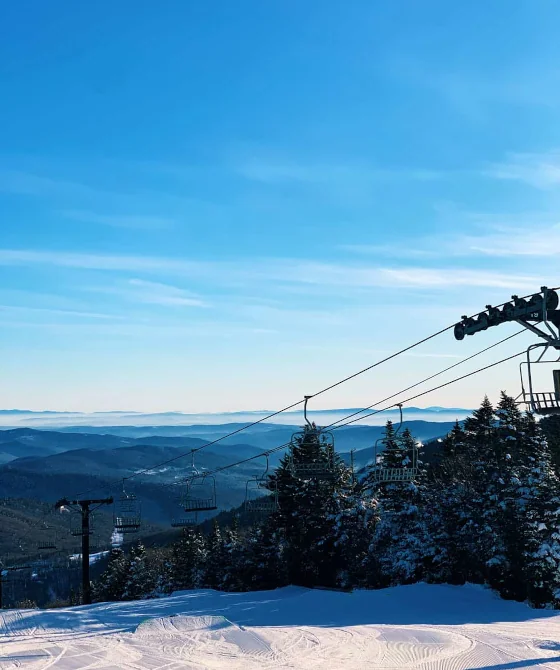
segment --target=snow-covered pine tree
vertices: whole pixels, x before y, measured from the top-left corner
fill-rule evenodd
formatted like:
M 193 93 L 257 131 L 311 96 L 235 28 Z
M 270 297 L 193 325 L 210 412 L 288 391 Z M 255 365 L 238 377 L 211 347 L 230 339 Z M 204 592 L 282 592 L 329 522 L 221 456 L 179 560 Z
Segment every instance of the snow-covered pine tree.
M 378 509 L 378 502 L 371 492 L 352 478 L 346 482 L 334 496 L 335 510 L 332 514 L 334 543 L 339 556 L 340 566 L 337 578 L 337 586 L 344 588 L 369 586 L 369 548 L 376 524 L 379 520 Z
M 524 419 L 524 439 L 525 459 L 526 465 L 522 474 L 523 479 L 519 484 L 520 501 L 518 505 L 521 511 L 522 523 L 519 530 L 524 542 L 523 578 L 524 588 L 524 595 L 535 607 L 552 606 L 558 607 L 560 603 L 560 483 L 554 469 L 549 446 L 539 426 L 537 426 L 532 415 L 528 414 Z
M 125 588 L 127 583 L 130 564 L 129 559 L 120 548 L 113 548 L 110 553 L 108 565 L 106 570 L 100 577 L 98 581 L 94 583 L 93 596 L 96 601 L 119 601 L 123 599 Z
M 155 590 L 156 584 L 156 577 L 149 569 L 146 557 L 146 551 L 144 546 L 140 540 L 131 550 L 130 559 L 130 565 L 123 595 L 125 600 L 133 600 L 145 598 L 152 594 Z
M 173 591 L 173 573 L 172 552 L 170 548 L 157 547 L 150 549 L 147 553 L 147 569 L 154 577 L 154 591 L 148 596 L 158 597 L 168 595 Z
M 253 590 L 268 590 L 288 585 L 285 562 L 283 558 L 283 542 L 279 532 L 269 518 L 261 524 L 252 526 L 243 541 L 243 548 L 240 559 L 240 578 L 244 589 Z
M 205 539 L 205 559 L 201 573 L 202 585 L 208 588 L 217 589 L 221 587 L 223 571 L 223 567 L 221 563 L 222 555 L 223 539 L 221 530 L 217 521 L 215 519 L 211 531 Z
M 219 560 L 221 568 L 221 572 L 219 588 L 226 591 L 240 591 L 245 589 L 242 580 L 242 569 L 241 565 L 242 559 L 242 547 L 239 535 L 239 528 L 238 517 L 234 516 L 231 527 L 226 527 L 222 535 L 222 541 L 219 548 Z
M 379 580 L 380 585 L 391 585 L 412 583 L 424 578 L 427 568 L 432 562 L 438 551 L 430 534 L 427 520 L 428 510 L 426 504 L 427 490 L 425 469 L 420 465 L 414 481 L 378 481 L 376 487 L 380 518 L 376 526 L 369 550 L 372 569 L 371 579 L 375 581 Z M 376 480 L 375 472 L 376 468 L 402 470 L 412 465 L 411 460 L 413 452 L 416 447 L 414 438 L 408 429 L 404 430 L 401 437 L 397 438 L 392 422 L 388 421 L 385 430 L 384 447 L 379 464 L 373 464 L 373 468 L 366 478 L 369 486 Z
M 286 565 L 287 576 L 290 583 L 308 586 L 335 586 L 341 567 L 340 553 L 336 545 L 336 535 L 334 531 L 334 517 L 338 509 L 337 495 L 351 477 L 351 473 L 336 454 L 332 455 L 325 443 L 321 429 L 314 426 L 305 426 L 302 434 L 296 438 L 289 454 L 283 457 L 273 477 L 278 493 L 278 509 L 273 514 L 271 520 L 282 533 L 283 547 L 282 552 Z M 322 464 L 329 473 L 329 477 L 306 475 L 297 469 L 297 464 L 314 463 Z
M 171 569 L 172 575 L 173 590 L 185 590 L 199 588 L 203 583 L 203 579 L 202 574 L 205 561 L 206 553 L 205 539 L 198 529 L 190 528 L 185 528 L 182 532 L 181 537 L 172 547 Z

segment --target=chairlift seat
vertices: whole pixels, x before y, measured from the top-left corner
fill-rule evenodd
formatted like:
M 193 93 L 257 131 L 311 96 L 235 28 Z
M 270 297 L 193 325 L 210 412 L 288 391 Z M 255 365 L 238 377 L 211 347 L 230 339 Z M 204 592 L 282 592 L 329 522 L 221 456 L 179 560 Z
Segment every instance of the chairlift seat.
M 136 516 L 116 516 L 114 524 L 115 530 L 124 533 L 129 533 L 136 532 L 140 528 L 141 522 L 140 517 Z
M 42 542 L 38 542 L 37 545 L 37 549 L 40 550 L 56 550 L 57 546 L 55 542 L 53 541 L 44 541 Z
M 171 526 L 177 528 L 191 527 L 197 525 L 197 521 L 196 518 L 173 518 L 171 521 Z
M 195 511 L 209 511 L 218 510 L 217 505 L 215 499 L 211 497 L 212 498 L 196 498 L 186 499 L 184 502 L 184 510 L 188 512 Z
M 409 482 L 414 480 L 417 475 L 417 468 L 380 468 L 374 471 L 374 477 L 376 481 L 381 483 L 400 482 Z
M 541 415 L 560 414 L 560 399 L 558 394 L 554 392 L 547 392 L 543 393 L 534 393 L 532 397 L 532 408 L 536 414 Z
M 246 504 L 246 511 L 249 513 L 260 513 L 267 514 L 271 513 L 275 511 L 277 507 L 277 503 L 276 499 L 271 496 L 267 496 L 260 499 L 248 500 Z M 266 499 L 270 497 L 270 500 Z
M 325 480 L 331 480 L 335 478 L 335 473 L 332 467 L 323 462 L 302 462 L 298 463 L 292 463 L 292 472 L 296 477 L 304 479 L 313 478 Z

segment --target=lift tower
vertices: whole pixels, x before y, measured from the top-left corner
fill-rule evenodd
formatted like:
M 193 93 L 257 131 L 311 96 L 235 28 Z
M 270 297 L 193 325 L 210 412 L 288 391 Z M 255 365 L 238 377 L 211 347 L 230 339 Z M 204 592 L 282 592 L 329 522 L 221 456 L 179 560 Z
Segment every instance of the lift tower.
M 473 335 L 488 328 L 508 322 L 516 322 L 538 337 L 541 341 L 528 346 L 526 360 L 520 365 L 522 402 L 528 406 L 535 414 L 542 415 L 560 414 L 560 369 L 553 370 L 553 390 L 545 391 L 535 391 L 533 383 L 533 367 L 538 364 L 553 364 L 560 361 L 560 299 L 557 291 L 543 286 L 540 293 L 522 298 L 512 295 L 512 302 L 505 303 L 501 308 L 487 305 L 486 310 L 473 317 L 463 316 L 461 321 L 454 326 L 454 333 L 456 340 L 463 340 L 465 336 Z M 554 359 L 544 358 L 550 349 L 554 354 Z
M 112 497 L 104 499 L 71 500 L 64 498 L 56 502 L 55 509 L 60 510 L 67 508 L 71 509 L 81 514 L 82 559 L 82 604 L 91 604 L 90 565 L 90 537 L 91 533 L 90 520 L 90 513 L 104 505 L 112 505 L 114 501 Z

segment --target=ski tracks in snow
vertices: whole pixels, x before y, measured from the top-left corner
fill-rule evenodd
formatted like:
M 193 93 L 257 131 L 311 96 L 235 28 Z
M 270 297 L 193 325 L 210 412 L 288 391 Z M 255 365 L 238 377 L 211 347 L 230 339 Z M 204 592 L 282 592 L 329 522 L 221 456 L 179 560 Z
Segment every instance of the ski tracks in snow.
M 0 612 L 0 670 L 48 670 L 271 670 L 393 670 L 405 668 L 419 670 L 520 670 L 526 669 L 560 670 L 560 614 L 540 613 L 515 603 L 503 603 L 487 592 L 429 587 L 430 598 L 419 588 L 421 606 L 414 614 L 413 590 L 402 587 L 392 591 L 362 592 L 355 597 L 336 593 L 298 592 L 289 589 L 266 593 L 220 594 L 213 592 L 189 592 L 161 600 L 105 604 L 62 610 L 29 610 Z

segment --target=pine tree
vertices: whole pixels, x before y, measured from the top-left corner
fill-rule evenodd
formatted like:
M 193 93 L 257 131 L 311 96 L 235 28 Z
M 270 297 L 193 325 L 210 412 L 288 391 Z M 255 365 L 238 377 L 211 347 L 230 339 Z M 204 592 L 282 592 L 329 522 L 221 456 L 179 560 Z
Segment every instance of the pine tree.
M 98 601 L 119 601 L 123 599 L 125 590 L 127 584 L 130 562 L 123 552 L 121 548 L 113 548 L 110 553 L 108 567 L 95 584 L 94 582 L 93 595 L 94 599 Z
M 201 586 L 203 582 L 202 575 L 206 554 L 205 539 L 197 529 L 185 528 L 182 532 L 181 538 L 172 547 L 171 567 L 173 590 L 184 590 L 197 588 Z
M 206 588 L 218 589 L 221 587 L 223 571 L 223 567 L 221 562 L 223 542 L 222 533 L 218 523 L 215 519 L 212 529 L 206 539 L 205 546 L 205 560 L 202 571 L 202 583 Z
M 286 563 L 287 576 L 290 583 L 306 586 L 336 586 L 341 565 L 340 552 L 336 545 L 335 516 L 339 508 L 338 494 L 351 478 L 350 472 L 330 447 L 325 434 L 315 425 L 305 427 L 302 433 L 295 437 L 289 454 L 284 457 L 274 475 L 273 480 L 278 492 L 278 509 L 270 519 L 282 533 L 282 555 Z M 322 474 L 305 473 L 301 466 L 310 463 L 318 464 Z
M 220 547 L 220 554 L 219 558 L 221 567 L 220 589 L 227 591 L 238 591 L 243 590 L 241 559 L 242 547 L 239 536 L 238 521 L 238 517 L 235 515 L 231 526 L 226 528 L 222 536 L 222 541 Z
M 391 585 L 415 582 L 423 578 L 438 552 L 429 531 L 426 515 L 427 482 L 424 468 L 419 464 L 414 481 L 380 481 L 377 487 L 377 498 L 379 502 L 380 520 L 376 527 L 369 549 L 372 571 L 371 580 L 379 581 L 381 585 Z M 383 442 L 384 446 L 379 465 L 374 464 L 371 472 L 367 478 L 368 483 L 375 478 L 377 468 L 399 472 L 412 467 L 413 455 L 417 448 L 415 441 L 409 430 L 405 429 L 400 437 L 396 436 L 392 423 L 388 421 L 386 426 L 385 435 Z
M 289 584 L 286 572 L 286 566 L 283 556 L 283 543 L 280 534 L 273 526 L 269 518 L 263 523 L 252 527 L 244 539 L 240 563 L 240 580 L 246 590 L 269 590 Z
M 123 595 L 124 599 L 129 600 L 133 600 L 145 598 L 149 596 L 154 592 L 156 585 L 156 576 L 150 571 L 146 556 L 146 551 L 144 545 L 139 541 L 131 550 L 129 569 Z
M 371 586 L 370 579 L 370 567 L 369 552 L 371 540 L 379 519 L 377 500 L 369 491 L 355 481 L 349 480 L 335 496 L 336 510 L 332 515 L 334 544 L 339 558 L 340 565 L 337 576 L 337 586 L 344 588 Z
M 540 607 L 550 605 L 558 606 L 560 599 L 560 483 L 552 465 L 552 458 L 549 446 L 539 426 L 537 426 L 532 415 L 528 414 L 524 421 L 524 437 L 525 457 L 524 480 L 520 482 L 519 491 L 522 495 L 518 504 L 523 520 L 517 529 L 524 542 L 524 555 L 522 576 L 524 587 L 523 595 L 535 606 Z

